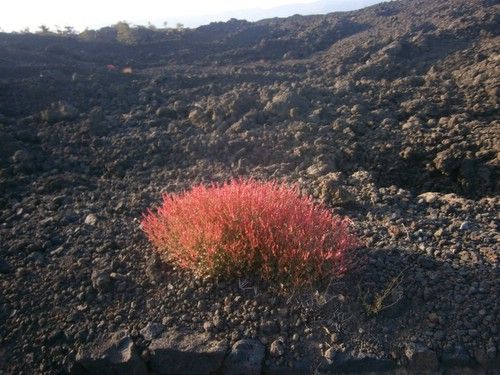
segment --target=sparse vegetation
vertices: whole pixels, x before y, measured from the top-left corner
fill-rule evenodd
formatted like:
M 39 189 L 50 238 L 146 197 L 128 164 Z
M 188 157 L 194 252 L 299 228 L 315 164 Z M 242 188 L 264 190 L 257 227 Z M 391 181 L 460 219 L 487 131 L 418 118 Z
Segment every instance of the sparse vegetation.
M 49 26 L 48 28 L 46 25 L 41 25 L 40 24 L 38 33 L 42 34 L 46 34 L 50 32 Z
M 309 197 L 300 196 L 297 189 L 278 183 L 237 180 L 218 186 L 198 186 L 186 193 L 178 195 L 165 195 L 162 206 L 156 212 L 148 211 L 142 223 L 142 228 L 156 248 L 166 259 L 183 268 L 192 270 L 199 274 L 224 277 L 239 276 L 256 273 L 266 280 L 288 283 L 297 286 L 313 283 L 322 277 L 336 275 L 344 271 L 343 259 L 345 252 L 355 247 L 358 241 L 349 232 L 350 220 L 333 216 L 327 209 L 314 203 Z
M 367 298 L 372 293 L 369 291 L 362 291 L 360 283 L 358 286 L 359 297 L 362 305 L 367 315 L 372 316 L 376 315 L 400 302 L 403 296 L 398 290 L 402 281 L 404 271 L 401 271 L 398 275 L 390 279 L 381 292 L 377 292 L 372 298 Z

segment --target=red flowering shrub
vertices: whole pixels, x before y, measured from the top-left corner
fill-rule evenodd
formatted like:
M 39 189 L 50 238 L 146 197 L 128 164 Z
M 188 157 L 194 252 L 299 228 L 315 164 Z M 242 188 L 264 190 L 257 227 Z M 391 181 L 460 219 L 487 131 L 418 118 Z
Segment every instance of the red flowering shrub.
M 197 186 L 185 193 L 163 196 L 163 204 L 156 213 L 149 210 L 143 217 L 142 228 L 160 254 L 174 264 L 202 275 L 223 276 L 241 276 L 256 273 L 266 280 L 302 285 L 310 283 L 323 277 L 335 275 L 343 271 L 343 254 L 357 245 L 357 239 L 349 233 L 350 220 L 334 216 L 325 207 L 316 204 L 308 197 L 301 196 L 297 188 L 278 183 L 238 180 L 221 185 Z

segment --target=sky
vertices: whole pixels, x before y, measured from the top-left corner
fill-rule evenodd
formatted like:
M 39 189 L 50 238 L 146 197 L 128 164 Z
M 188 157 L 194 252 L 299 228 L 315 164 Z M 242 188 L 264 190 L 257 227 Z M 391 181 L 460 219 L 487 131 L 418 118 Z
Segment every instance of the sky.
M 225 21 L 233 16 L 253 20 L 259 15 L 274 16 L 272 9 L 281 10 L 276 16 L 292 15 L 295 5 L 297 10 L 302 9 L 301 4 L 319 3 L 318 0 L 255 0 L 249 1 L 227 0 L 125 0 L 120 1 L 90 0 L 2 0 L 2 9 L 0 13 L 0 28 L 5 31 L 19 31 L 27 27 L 32 31 L 36 31 L 40 25 L 45 25 L 54 30 L 58 27 L 72 26 L 80 32 L 86 28 L 98 28 L 111 25 L 122 20 L 138 25 L 145 25 L 149 22 L 161 27 L 165 20 L 173 28 L 178 21 L 188 27 L 194 27 L 214 21 Z M 340 7 L 345 7 L 347 0 L 327 0 L 328 5 L 334 8 L 337 2 Z M 372 4 L 381 0 L 350 0 L 349 3 Z M 245 9 L 254 11 L 248 12 L 246 17 Z

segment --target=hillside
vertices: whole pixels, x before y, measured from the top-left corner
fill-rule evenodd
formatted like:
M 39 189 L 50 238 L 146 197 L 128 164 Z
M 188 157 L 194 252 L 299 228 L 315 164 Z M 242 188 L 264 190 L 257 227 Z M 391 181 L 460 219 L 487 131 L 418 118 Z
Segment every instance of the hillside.
M 153 363 L 170 358 L 157 347 L 186 355 L 179 347 L 189 348 L 186 365 L 199 363 L 212 348 L 227 374 L 239 366 L 269 373 L 329 373 L 391 370 L 404 366 L 411 374 L 453 368 L 459 372 L 490 373 L 498 363 L 498 241 L 500 121 L 498 115 L 500 68 L 499 7 L 496 0 L 407 0 L 384 3 L 356 11 L 273 19 L 251 22 L 233 20 L 185 30 L 152 30 L 121 25 L 75 35 L 0 34 L 0 318 L 0 373 L 102 373 L 106 365 L 111 373 L 144 372 L 144 365 L 161 373 Z M 197 279 L 158 260 L 139 227 L 142 212 L 160 203 L 162 192 L 179 192 L 199 182 L 219 182 L 238 176 L 294 182 L 334 212 L 351 217 L 365 246 L 351 253 L 345 277 L 295 294 L 253 279 L 223 282 Z M 380 314 L 366 314 L 362 301 L 373 300 L 393 279 L 398 281 Z M 255 369 L 238 358 L 235 343 L 248 339 Z M 114 335 L 107 347 L 98 343 L 123 329 L 129 333 Z M 163 332 L 169 335 L 167 344 L 154 339 Z

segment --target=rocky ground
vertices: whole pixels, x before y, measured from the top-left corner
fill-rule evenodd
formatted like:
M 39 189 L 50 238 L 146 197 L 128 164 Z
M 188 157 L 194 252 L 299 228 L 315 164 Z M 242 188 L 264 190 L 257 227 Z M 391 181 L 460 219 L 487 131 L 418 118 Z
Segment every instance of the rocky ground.
M 495 373 L 499 347 L 498 316 L 499 136 L 498 101 L 500 69 L 497 2 L 485 0 L 410 0 L 382 4 L 354 12 L 253 22 L 235 21 L 157 35 L 157 40 L 130 45 L 73 36 L 0 34 L 0 374 L 61 373 L 159 373 L 198 373 L 291 374 L 392 371 L 398 373 Z M 158 260 L 138 226 L 142 211 L 160 202 L 162 192 L 178 192 L 198 182 L 222 181 L 235 175 L 294 182 L 336 212 L 351 217 L 365 246 L 349 254 L 346 276 L 306 290 L 291 290 L 279 285 L 266 285 L 252 278 L 229 281 L 199 280 Z

